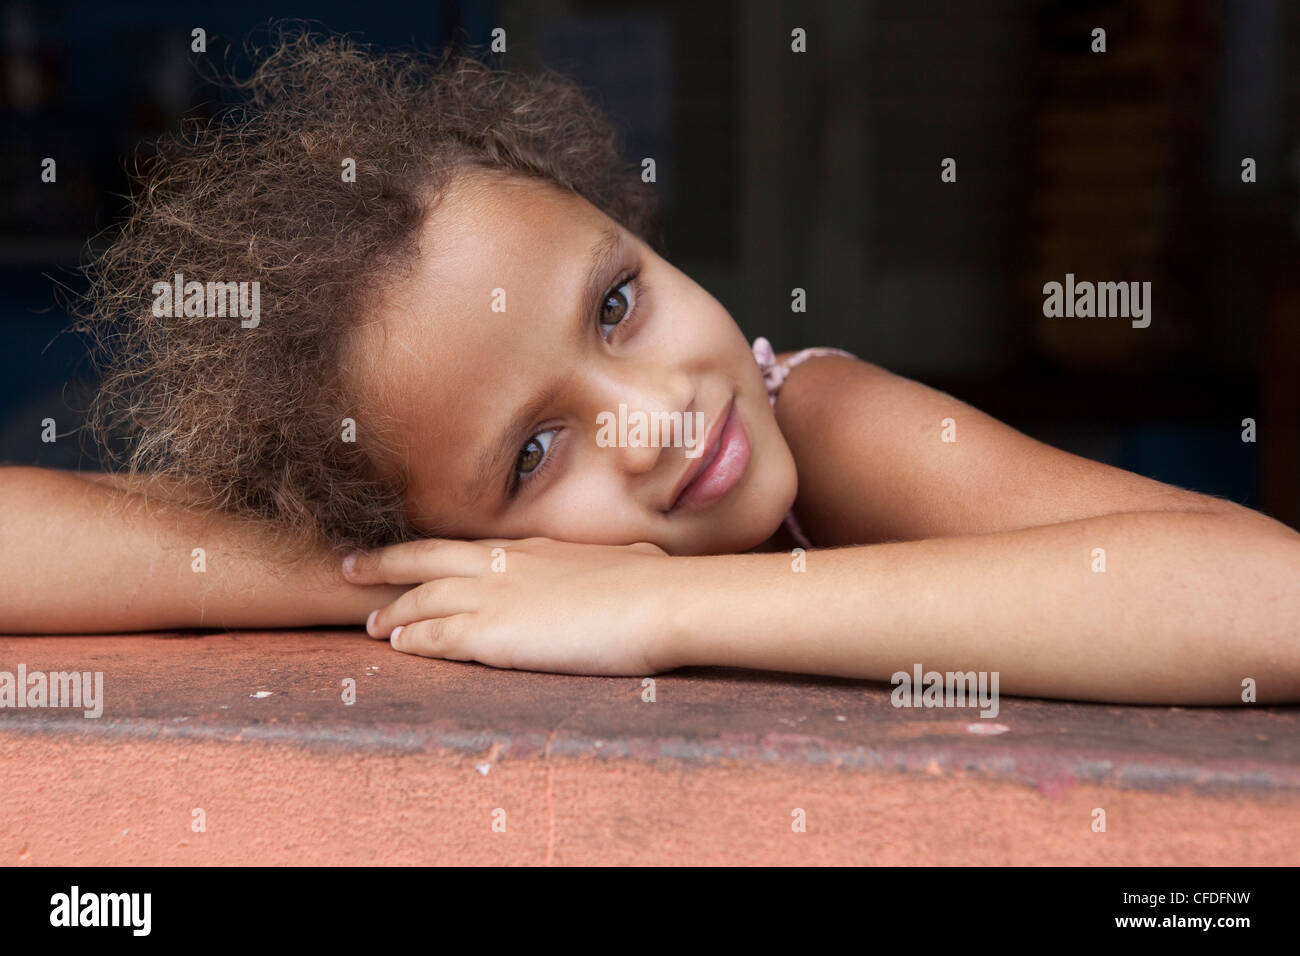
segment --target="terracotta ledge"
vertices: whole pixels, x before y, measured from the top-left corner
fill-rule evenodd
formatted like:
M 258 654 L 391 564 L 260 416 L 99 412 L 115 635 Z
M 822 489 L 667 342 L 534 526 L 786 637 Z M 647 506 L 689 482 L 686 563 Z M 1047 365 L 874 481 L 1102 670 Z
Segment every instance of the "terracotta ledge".
M 693 669 L 657 677 L 651 704 L 640 681 L 511 672 L 400 655 L 356 630 L 93 637 L 0 637 L 0 670 L 103 672 L 103 715 L 92 719 L 75 709 L 0 709 L 0 861 L 6 864 L 593 863 L 1293 864 L 1300 856 L 1300 708 L 1209 709 L 1071 704 L 1003 697 L 992 720 L 971 709 L 895 709 L 888 685 L 735 670 Z M 344 703 L 344 680 L 355 680 L 355 704 Z M 1097 808 L 1105 810 L 1106 832 L 1092 831 Z M 792 831 L 795 811 L 806 814 L 807 832 Z M 205 831 L 192 827 L 201 808 Z

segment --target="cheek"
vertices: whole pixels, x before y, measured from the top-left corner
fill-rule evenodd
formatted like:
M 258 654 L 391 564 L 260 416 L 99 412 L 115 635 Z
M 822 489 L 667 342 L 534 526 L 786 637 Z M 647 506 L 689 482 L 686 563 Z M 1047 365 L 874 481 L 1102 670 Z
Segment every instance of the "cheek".
M 657 271 L 646 279 L 651 289 L 650 304 L 656 315 L 670 318 L 674 339 L 680 342 L 684 339 L 709 348 L 713 356 L 727 356 L 735 346 L 737 338 L 744 340 L 743 334 L 726 309 L 704 288 L 671 266 L 662 272 Z
M 754 446 L 753 460 L 754 496 L 752 503 L 765 519 L 780 518 L 791 507 L 797 493 L 798 477 L 793 455 L 776 420 L 760 377 L 759 391 L 751 404 L 751 433 Z
M 587 473 L 577 474 L 576 468 L 517 517 L 509 520 L 503 536 L 512 537 L 540 536 L 583 543 L 606 544 L 624 544 L 644 540 L 647 532 L 644 513 L 631 498 L 624 483 L 598 469 L 587 469 Z

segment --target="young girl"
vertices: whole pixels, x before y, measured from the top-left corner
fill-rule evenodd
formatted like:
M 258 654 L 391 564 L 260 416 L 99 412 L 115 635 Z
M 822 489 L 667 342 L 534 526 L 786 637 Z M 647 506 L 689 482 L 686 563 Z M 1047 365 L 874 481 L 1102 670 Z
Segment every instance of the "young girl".
M 1300 701 L 1300 534 L 1246 508 L 1158 483 L 1047 447 L 948 396 L 832 348 L 774 355 L 765 339 L 750 343 L 716 299 L 659 255 L 651 188 L 620 160 L 612 130 L 574 87 L 555 77 L 497 73 L 471 59 L 379 55 L 341 38 L 282 37 L 245 84 L 250 108 L 192 128 L 145 163 L 126 228 L 93 264 L 78 327 L 94 336 L 104 374 L 90 423 L 128 468 L 110 476 L 5 468 L 0 629 L 17 634 L 187 628 L 361 625 L 402 652 L 499 666 L 586 674 L 642 675 L 688 665 L 727 665 L 886 680 L 898 670 L 997 671 L 1006 693 L 1124 702 L 1233 703 Z M 207 283 L 258 283 L 259 319 L 212 313 Z M 641 414 L 683 424 L 658 441 L 610 436 L 609 421 Z M 177 282 L 186 302 L 159 309 L 159 288 Z

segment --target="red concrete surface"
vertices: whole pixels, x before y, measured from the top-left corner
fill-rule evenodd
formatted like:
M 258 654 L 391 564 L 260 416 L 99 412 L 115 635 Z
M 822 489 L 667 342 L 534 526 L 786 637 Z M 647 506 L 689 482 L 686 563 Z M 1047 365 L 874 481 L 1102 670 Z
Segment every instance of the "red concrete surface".
M 981 719 L 973 709 L 894 709 L 889 685 L 736 670 L 694 669 L 656 677 L 654 703 L 644 702 L 642 681 L 511 672 L 405 656 L 355 630 L 91 637 L 0 638 L 0 670 L 104 672 L 104 714 L 95 720 L 69 710 L 0 708 L 0 861 L 6 864 L 1023 864 L 1294 864 L 1300 861 L 1300 738 L 1296 708 L 1187 709 L 1074 704 L 1003 697 L 997 719 Z M 356 681 L 356 703 L 342 702 L 344 678 Z M 1106 832 L 1092 832 L 1095 808 L 1106 811 Z M 791 828 L 796 809 L 806 813 L 806 833 Z M 205 832 L 192 829 L 196 807 L 204 810 Z

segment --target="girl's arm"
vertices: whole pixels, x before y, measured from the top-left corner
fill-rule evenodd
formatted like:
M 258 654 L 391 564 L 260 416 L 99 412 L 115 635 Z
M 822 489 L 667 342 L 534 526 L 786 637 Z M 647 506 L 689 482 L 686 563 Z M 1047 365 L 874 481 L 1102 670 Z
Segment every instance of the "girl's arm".
M 617 547 L 541 539 L 464 541 L 429 539 L 392 546 L 360 556 L 347 573 L 352 582 L 418 585 L 378 612 L 369 632 L 407 653 L 530 670 L 637 676 L 692 665 L 732 666 L 883 680 L 902 672 L 997 672 L 999 693 L 1132 703 L 1230 704 L 1243 702 L 1243 681 L 1253 680 L 1259 703 L 1300 701 L 1300 536 L 1231 513 L 1175 511 L 1115 513 L 1019 530 L 789 553 L 673 557 L 648 544 Z M 1096 548 L 1106 549 L 1105 571 L 1100 570 Z
M 257 628 L 361 624 L 371 609 L 396 598 L 405 588 L 357 586 L 342 580 L 336 560 L 324 556 L 292 563 L 255 527 L 224 515 L 206 514 L 185 508 L 183 488 L 145 479 L 127 487 L 121 478 L 24 467 L 2 467 L 0 477 L 0 633 L 21 634 L 125 632 L 182 628 Z M 202 564 L 193 551 L 202 548 Z
M 845 545 L 891 542 L 806 554 L 806 572 L 793 571 L 790 555 L 684 559 L 700 573 L 684 575 L 695 598 L 678 609 L 675 663 L 719 663 L 882 679 L 899 670 L 996 670 L 1010 693 L 1138 702 L 1240 702 L 1244 678 L 1255 678 L 1262 698 L 1300 700 L 1300 534 L 1249 509 L 1136 476 L 1044 445 L 951 397 L 863 362 L 823 357 L 796 368 L 783 388 L 776 412 L 800 466 L 798 515 L 815 542 Z M 729 609 L 696 619 L 724 596 Z
M 1115 514 L 1014 531 L 823 550 L 800 556 L 769 554 L 667 559 L 680 566 L 675 589 L 664 604 L 670 634 L 658 662 L 663 666 L 724 665 L 887 680 L 897 671 L 998 671 L 1000 691 L 1012 694 L 1131 703 L 1241 704 L 1244 679 L 1254 679 L 1260 703 L 1300 701 L 1300 537 L 1227 514 L 1166 511 Z M 1105 548 L 1105 572 L 1096 570 L 1095 548 Z

